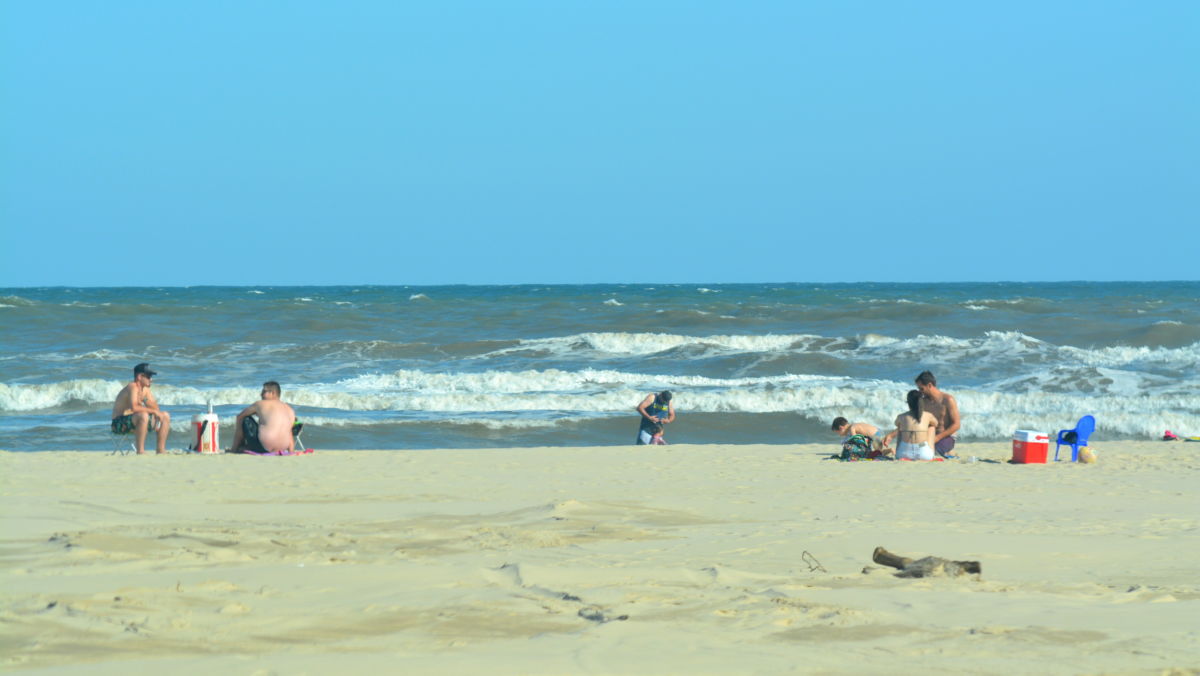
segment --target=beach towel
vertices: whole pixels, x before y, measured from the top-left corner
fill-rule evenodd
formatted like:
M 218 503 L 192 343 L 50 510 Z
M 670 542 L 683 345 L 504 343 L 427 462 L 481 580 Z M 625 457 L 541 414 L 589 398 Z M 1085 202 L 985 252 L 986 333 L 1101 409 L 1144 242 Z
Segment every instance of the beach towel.
M 872 438 L 868 436 L 860 434 L 856 434 L 849 437 L 843 442 L 840 456 L 836 456 L 839 460 L 851 462 L 854 461 L 863 461 L 876 459 L 882 454 L 878 451 L 873 450 Z

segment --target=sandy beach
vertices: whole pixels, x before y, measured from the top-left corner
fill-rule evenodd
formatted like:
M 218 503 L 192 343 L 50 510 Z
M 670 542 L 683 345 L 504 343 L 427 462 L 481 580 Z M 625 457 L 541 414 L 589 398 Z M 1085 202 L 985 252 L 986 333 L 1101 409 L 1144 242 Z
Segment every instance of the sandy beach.
M 1179 674 L 1200 670 L 1200 443 L 1097 442 L 1098 464 L 1010 465 L 1007 443 L 960 444 L 976 463 L 827 462 L 834 445 L 733 445 L 421 451 L 323 451 L 300 457 L 188 456 L 115 457 L 93 452 L 0 453 L 2 663 L 6 671 L 25 673 L 299 674 L 344 672 L 538 674 L 1002 673 Z M 981 561 L 981 576 L 908 579 L 870 561 L 876 545 L 913 558 L 929 555 Z

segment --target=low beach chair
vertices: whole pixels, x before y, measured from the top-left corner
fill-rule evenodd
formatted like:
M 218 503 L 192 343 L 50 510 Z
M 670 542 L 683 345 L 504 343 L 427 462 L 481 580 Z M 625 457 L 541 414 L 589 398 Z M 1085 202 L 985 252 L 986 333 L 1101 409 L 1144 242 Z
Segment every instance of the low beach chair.
M 136 453 L 136 445 L 133 439 L 133 431 L 123 432 L 118 432 L 112 431 L 110 425 L 108 436 L 113 448 L 111 455 L 124 455 L 132 453 Z
M 1078 462 L 1079 449 L 1088 445 L 1089 439 L 1095 428 L 1095 420 L 1093 415 L 1085 415 L 1078 422 L 1075 428 L 1070 430 L 1059 430 L 1056 440 L 1055 462 L 1059 461 L 1059 448 L 1064 445 L 1069 445 L 1072 449 L 1072 462 Z
M 304 424 L 297 419 L 292 428 L 292 434 L 295 440 L 295 447 L 302 450 L 306 447 L 304 445 L 300 436 L 304 426 Z

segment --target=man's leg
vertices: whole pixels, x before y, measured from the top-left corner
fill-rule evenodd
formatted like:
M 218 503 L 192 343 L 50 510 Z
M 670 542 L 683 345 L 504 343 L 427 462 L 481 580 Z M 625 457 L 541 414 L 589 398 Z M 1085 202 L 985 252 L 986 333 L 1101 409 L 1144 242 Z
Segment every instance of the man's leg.
M 242 420 L 243 437 L 241 450 L 245 451 L 266 452 L 267 449 L 263 446 L 259 437 L 260 428 L 257 419 L 251 415 Z
M 234 436 L 230 452 L 236 453 L 242 451 L 243 441 L 243 437 L 242 424 L 235 422 L 234 429 Z
M 157 450 L 157 454 L 165 454 L 166 439 L 170 431 L 170 414 L 164 411 L 161 411 L 156 415 L 158 426 L 156 430 Z
M 958 457 L 951 453 L 955 445 L 955 438 L 951 436 L 942 439 L 935 444 L 935 450 L 936 454 L 944 458 L 953 459 Z
M 149 420 L 149 415 L 143 412 L 133 414 L 136 454 L 145 454 L 145 440 L 148 432 Z

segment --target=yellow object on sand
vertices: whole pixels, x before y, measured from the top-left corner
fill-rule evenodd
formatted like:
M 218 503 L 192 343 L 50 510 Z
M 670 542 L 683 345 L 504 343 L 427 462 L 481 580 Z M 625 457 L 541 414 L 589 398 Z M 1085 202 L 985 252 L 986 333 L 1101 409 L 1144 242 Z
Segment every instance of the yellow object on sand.
M 1078 454 L 1078 458 L 1079 462 L 1091 464 L 1096 462 L 1096 453 L 1089 447 L 1081 447 Z

